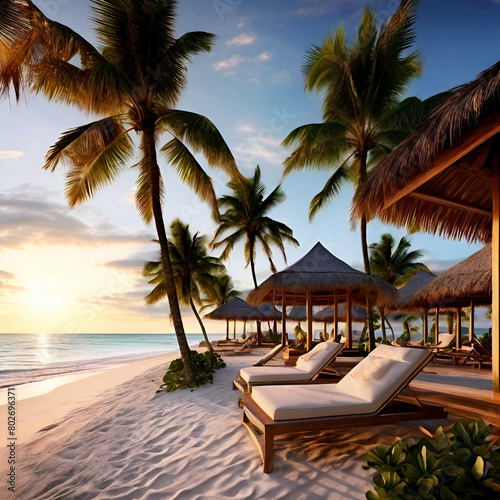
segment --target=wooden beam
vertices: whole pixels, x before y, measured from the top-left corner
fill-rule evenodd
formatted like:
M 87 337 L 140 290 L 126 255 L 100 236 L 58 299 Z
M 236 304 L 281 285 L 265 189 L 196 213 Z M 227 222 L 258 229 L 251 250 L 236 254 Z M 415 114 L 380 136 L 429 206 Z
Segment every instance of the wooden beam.
M 334 331 L 335 339 L 337 342 L 338 332 L 338 296 L 339 295 L 335 294 L 334 299 Z
M 468 134 L 461 142 L 454 146 L 443 151 L 438 157 L 436 164 L 429 170 L 423 173 L 416 179 L 400 189 L 384 202 L 383 211 L 391 206 L 443 171 L 461 158 L 496 134 L 500 132 L 500 113 L 493 113 L 490 117 L 486 119 L 477 127 Z
M 472 342 L 474 337 L 475 322 L 474 319 L 475 321 L 474 315 L 475 317 L 474 299 L 471 299 L 470 311 L 469 320 L 469 341 Z
M 286 330 L 286 297 L 284 293 L 282 295 L 282 345 L 286 344 L 287 337 Z
M 426 344 L 428 341 L 428 309 L 426 308 L 424 309 L 423 318 L 423 344 Z
M 490 217 L 492 215 L 491 211 L 486 210 L 462 203 L 442 198 L 436 196 L 418 192 L 413 192 L 408 194 L 408 197 L 428 201 L 445 206 L 453 208 L 456 208 L 470 212 Z
M 486 170 L 479 170 L 466 167 L 462 165 L 456 165 L 456 164 L 451 167 L 455 170 L 455 169 L 473 176 L 491 180 L 492 179 L 492 175 L 490 171 Z
M 492 237 L 492 345 L 492 367 L 493 393 L 500 393 L 500 166 L 499 155 L 497 154 L 494 159 L 493 166 L 493 180 L 492 184 L 493 198 Z
M 346 299 L 346 325 L 347 329 L 346 336 L 347 348 L 351 349 L 352 347 L 352 324 L 351 303 L 351 299 L 350 292 L 348 292 Z
M 461 308 L 457 306 L 456 313 L 456 321 L 455 344 L 457 349 L 460 349 L 461 345 Z
M 307 325 L 307 344 L 306 348 L 308 353 L 312 348 L 313 333 L 312 328 L 312 294 L 309 289 L 306 294 L 306 303 Z
M 436 327 L 435 334 L 435 344 L 438 344 L 439 342 L 439 307 L 436 308 L 435 325 L 435 329 Z

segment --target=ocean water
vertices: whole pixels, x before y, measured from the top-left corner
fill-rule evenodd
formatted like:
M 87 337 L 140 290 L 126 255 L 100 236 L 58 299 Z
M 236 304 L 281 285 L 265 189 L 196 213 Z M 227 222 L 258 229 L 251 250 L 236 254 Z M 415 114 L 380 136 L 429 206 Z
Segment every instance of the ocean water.
M 122 364 L 127 361 L 171 352 L 179 350 L 175 334 L 0 334 L 0 388 L 35 382 L 58 376 L 108 368 Z M 194 349 L 204 337 L 200 334 L 187 334 L 187 341 Z M 224 334 L 210 334 L 209 338 L 213 340 L 224 338 Z

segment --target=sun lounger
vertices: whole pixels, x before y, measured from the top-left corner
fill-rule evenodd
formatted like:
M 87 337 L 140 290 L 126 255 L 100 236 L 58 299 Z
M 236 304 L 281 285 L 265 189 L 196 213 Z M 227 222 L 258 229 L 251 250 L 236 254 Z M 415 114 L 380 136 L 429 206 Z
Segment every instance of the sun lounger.
M 445 418 L 446 414 L 442 407 L 423 405 L 416 399 L 417 404 L 411 404 L 396 398 L 409 383 L 432 359 L 433 353 L 426 350 L 382 345 L 374 350 L 337 384 L 278 386 L 263 386 L 253 387 L 252 394 L 245 394 L 243 398 L 244 409 L 243 416 L 243 423 L 260 450 L 264 466 L 264 472 L 268 473 L 273 471 L 273 453 L 274 437 L 282 434 L 333 429 L 358 428 L 368 426 L 390 424 L 402 421 L 435 418 Z
M 451 344 L 455 339 L 455 334 L 451 333 L 440 333 L 438 339 L 439 337 L 439 342 L 436 344 L 427 344 L 423 347 L 435 353 L 444 352 L 442 351 L 451 350 Z
M 287 347 L 286 344 L 279 344 L 269 351 L 268 353 L 255 363 L 251 366 L 261 366 L 267 363 L 272 359 L 278 355 L 281 351 Z
M 314 380 L 325 367 L 329 365 L 342 350 L 345 345 L 333 342 L 321 342 L 314 347 L 310 352 L 299 357 L 296 366 L 254 366 L 241 369 L 239 378 L 233 381 L 233 388 L 238 389 L 243 393 L 251 391 L 253 386 L 260 385 L 279 384 L 302 383 L 309 381 Z
M 251 345 L 257 342 L 257 334 L 252 334 L 244 343 L 239 345 L 235 344 L 231 346 L 226 345 L 221 347 L 213 345 L 212 346 L 215 352 L 226 355 L 251 353 Z

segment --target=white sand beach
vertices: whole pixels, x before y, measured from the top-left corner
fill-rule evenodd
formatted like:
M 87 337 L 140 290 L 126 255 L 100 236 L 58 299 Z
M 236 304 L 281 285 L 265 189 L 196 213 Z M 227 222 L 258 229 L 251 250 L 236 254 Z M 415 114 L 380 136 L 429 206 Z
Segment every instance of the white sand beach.
M 396 437 L 421 436 L 418 427 L 422 422 L 337 432 L 291 435 L 276 440 L 275 470 L 270 476 L 263 473 L 259 454 L 241 422 L 242 410 L 236 405 L 240 393 L 232 390 L 232 380 L 243 366 L 248 366 L 265 351 L 255 348 L 251 355 L 225 357 L 228 367 L 215 373 L 215 383 L 191 392 L 186 390 L 154 395 L 169 362 L 177 353 L 149 358 L 68 383 L 48 393 L 17 402 L 18 440 L 16 452 L 16 493 L 8 498 L 31 499 L 159 499 L 325 499 L 362 499 L 371 487 L 371 471 L 364 471 L 359 456 L 379 443 L 393 443 Z M 5 478 L 6 458 L 0 458 L 0 475 Z M 446 421 L 426 422 L 432 430 Z M 6 405 L 0 407 L 2 422 L 6 420 Z

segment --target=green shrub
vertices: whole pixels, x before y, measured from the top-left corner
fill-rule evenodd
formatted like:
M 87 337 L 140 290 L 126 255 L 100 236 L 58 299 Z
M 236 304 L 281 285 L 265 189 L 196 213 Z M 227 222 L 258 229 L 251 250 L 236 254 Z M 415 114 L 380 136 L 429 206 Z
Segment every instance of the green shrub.
M 408 341 L 410 340 L 410 334 L 407 332 L 403 332 L 401 336 L 396 339 L 396 342 L 401 345 L 404 346 L 406 346 Z
M 191 389 L 205 385 L 208 383 L 213 383 L 213 374 L 216 369 L 227 367 L 219 354 L 211 351 L 200 353 L 191 349 L 192 368 L 194 377 L 194 384 L 188 384 L 186 379 L 183 361 L 179 358 L 172 361 L 167 372 L 163 378 L 163 383 L 157 393 L 162 391 L 171 392 L 177 389 Z
M 491 499 L 500 498 L 500 448 L 492 443 L 497 440 L 492 436 L 490 427 L 481 420 L 464 419 L 459 421 L 449 430 L 445 431 L 440 427 L 433 436 L 425 437 L 417 441 L 413 439 L 398 440 L 393 446 L 380 445 L 365 455 L 368 465 L 364 469 L 374 468 L 377 472 L 373 478 L 375 492 L 371 491 L 366 493 L 367 500 L 396 499 L 415 500 L 458 500 Z
M 480 342 L 484 344 L 492 345 L 492 329 L 490 328 L 488 332 L 484 333 L 479 339 Z
M 281 335 L 277 334 L 278 333 L 275 334 L 272 329 L 269 329 L 269 330 L 263 333 L 262 336 L 262 341 L 268 343 L 281 343 Z

